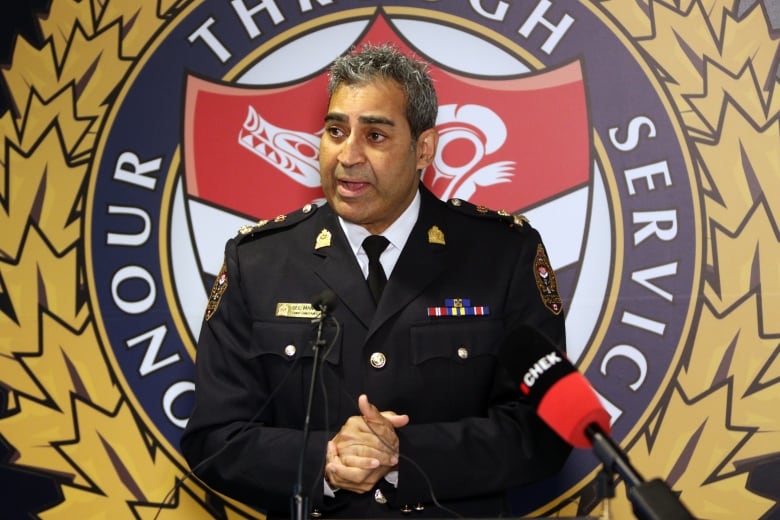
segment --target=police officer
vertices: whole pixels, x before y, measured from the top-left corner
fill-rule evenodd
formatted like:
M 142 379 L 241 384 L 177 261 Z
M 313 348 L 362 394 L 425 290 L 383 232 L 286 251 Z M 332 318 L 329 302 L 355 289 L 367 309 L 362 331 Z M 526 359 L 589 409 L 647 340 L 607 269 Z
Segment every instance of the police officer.
M 244 230 L 227 244 L 223 268 L 212 289 L 198 345 L 195 407 L 181 442 L 182 452 L 199 477 L 218 491 L 267 512 L 270 517 L 288 517 L 301 453 L 305 453 L 302 486 L 312 517 L 353 517 L 440 516 L 493 517 L 507 514 L 506 490 L 548 477 L 561 467 L 571 449 L 541 422 L 497 361 L 496 354 L 509 323 L 526 321 L 564 348 L 564 317 L 556 281 L 539 234 L 524 219 L 457 200 L 441 202 L 420 183 L 420 172 L 432 163 L 439 138 L 435 126 L 438 102 L 426 65 L 388 45 L 367 45 L 336 60 L 330 70 L 329 101 L 319 153 L 321 181 L 327 205 L 311 206 Z M 326 289 L 336 296 L 326 318 L 310 302 Z M 307 403 L 312 377 L 316 378 L 307 449 L 302 452 Z M 321 316 L 324 339 L 316 352 L 311 343 Z

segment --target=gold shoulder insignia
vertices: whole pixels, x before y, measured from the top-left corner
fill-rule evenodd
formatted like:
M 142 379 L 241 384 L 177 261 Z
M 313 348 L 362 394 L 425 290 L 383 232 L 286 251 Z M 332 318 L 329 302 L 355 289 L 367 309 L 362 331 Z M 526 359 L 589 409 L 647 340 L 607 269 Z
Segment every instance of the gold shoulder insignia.
M 428 231 L 428 242 L 432 244 L 446 245 L 444 233 L 442 231 L 439 227 L 434 225 Z
M 523 215 L 512 215 L 513 220 L 513 224 L 518 227 L 522 227 L 529 223 L 529 219 Z
M 317 237 L 315 243 L 315 250 L 331 246 L 332 236 L 331 232 L 324 227 Z
M 240 227 L 238 231 L 239 235 L 239 241 L 252 237 L 263 231 L 275 229 L 280 229 L 293 226 L 298 223 L 306 219 L 315 213 L 318 206 L 313 204 L 306 204 L 303 208 L 288 214 L 279 215 L 271 220 L 265 219 L 259 220 L 253 225 L 245 225 Z
M 529 221 L 525 216 L 519 215 L 515 215 L 503 209 L 497 210 L 493 210 L 483 205 L 477 205 L 461 199 L 449 199 L 447 206 L 462 213 L 476 217 L 493 219 L 505 222 L 511 227 L 519 229 L 524 227 Z
M 255 229 L 263 226 L 269 221 L 265 220 L 260 220 L 253 225 L 245 225 L 240 227 L 238 231 L 240 235 L 245 235 L 251 233 Z

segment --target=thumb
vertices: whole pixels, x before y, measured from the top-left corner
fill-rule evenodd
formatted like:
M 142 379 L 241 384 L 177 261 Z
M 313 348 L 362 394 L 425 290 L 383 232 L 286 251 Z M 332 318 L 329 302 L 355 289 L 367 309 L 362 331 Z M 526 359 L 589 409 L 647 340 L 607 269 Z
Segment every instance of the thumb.
M 391 422 L 394 428 L 399 428 L 405 426 L 409 423 L 409 416 L 406 414 L 399 415 L 391 411 L 381 412 L 381 415 Z
M 366 394 L 361 394 L 358 399 L 359 410 L 360 410 L 362 416 L 368 421 L 381 419 L 382 415 L 376 407 L 371 403 L 370 403 Z
M 394 428 L 401 428 L 409 424 L 409 416 L 405 414 L 399 415 L 394 412 L 383 412 L 382 415 L 392 424 Z

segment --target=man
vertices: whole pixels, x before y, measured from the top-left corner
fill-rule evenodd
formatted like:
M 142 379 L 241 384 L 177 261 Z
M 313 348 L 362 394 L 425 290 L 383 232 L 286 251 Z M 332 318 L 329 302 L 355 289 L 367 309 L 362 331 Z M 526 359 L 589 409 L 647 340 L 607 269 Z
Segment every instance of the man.
M 329 318 L 323 317 L 322 366 L 317 374 L 301 488 L 314 517 L 464 516 L 493 517 L 507 513 L 506 490 L 544 478 L 560 469 L 570 448 L 540 421 L 495 356 L 508 326 L 522 319 L 564 347 L 564 320 L 552 273 L 539 234 L 523 220 L 458 201 L 441 202 L 420 184 L 420 172 L 433 162 L 438 138 L 435 127 L 438 98 L 424 64 L 386 46 L 367 46 L 337 60 L 331 68 L 328 109 L 320 149 L 321 180 L 328 205 L 306 208 L 245 231 L 227 244 L 225 266 L 214 285 L 198 345 L 195 408 L 181 442 L 184 455 L 199 477 L 218 491 L 279 517 L 288 517 L 304 441 L 303 431 L 312 372 L 316 310 L 308 303 L 325 289 L 335 293 Z M 379 259 L 388 282 L 376 301 L 365 279 L 373 277 L 362 241 L 370 235 L 383 235 L 388 242 Z M 539 274 L 550 269 L 546 282 Z

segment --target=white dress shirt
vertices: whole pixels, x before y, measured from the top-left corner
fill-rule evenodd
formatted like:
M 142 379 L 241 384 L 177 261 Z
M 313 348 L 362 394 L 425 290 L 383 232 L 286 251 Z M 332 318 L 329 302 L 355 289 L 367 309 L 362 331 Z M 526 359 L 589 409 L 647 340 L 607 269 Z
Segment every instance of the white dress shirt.
M 396 263 L 418 218 L 420 206 L 420 195 L 419 190 L 410 205 L 404 211 L 381 235 L 388 239 L 389 244 L 379 258 L 388 280 Z M 359 225 L 346 221 L 339 216 L 340 224 L 345 233 L 351 248 L 361 268 L 364 278 L 368 278 L 368 258 L 362 247 L 363 240 L 371 234 L 366 229 Z

